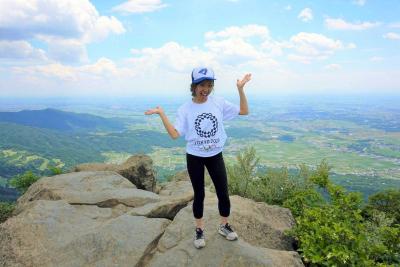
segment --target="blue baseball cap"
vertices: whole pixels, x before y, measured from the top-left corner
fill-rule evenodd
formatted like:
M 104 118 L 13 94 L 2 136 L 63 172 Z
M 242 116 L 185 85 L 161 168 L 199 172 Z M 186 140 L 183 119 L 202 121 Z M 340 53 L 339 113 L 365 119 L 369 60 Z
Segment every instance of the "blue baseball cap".
M 216 80 L 214 77 L 214 73 L 212 69 L 211 68 L 199 67 L 200 68 L 195 68 L 193 69 L 191 77 L 192 77 L 192 83 L 196 83 L 195 84 L 199 83 L 204 80 Z

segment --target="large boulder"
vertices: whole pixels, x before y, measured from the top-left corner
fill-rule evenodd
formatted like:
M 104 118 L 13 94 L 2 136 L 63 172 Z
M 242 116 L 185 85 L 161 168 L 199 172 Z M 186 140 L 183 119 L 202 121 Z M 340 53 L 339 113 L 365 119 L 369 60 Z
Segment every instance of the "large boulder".
M 134 184 L 137 188 L 142 189 L 153 192 L 157 192 L 155 173 L 153 169 L 153 164 L 152 160 L 149 156 L 145 155 L 135 155 L 128 158 L 124 163 L 120 164 L 89 163 L 81 164 L 74 167 L 73 171 L 77 172 L 82 171 L 114 171 L 118 173 L 126 178 Z
M 187 182 L 164 184 L 160 195 L 136 188 L 132 183 L 122 176 L 114 172 L 108 171 L 84 171 L 41 178 L 28 188 L 26 193 L 18 199 L 15 215 L 0 225 L 0 265 L 13 266 L 139 266 L 150 256 L 165 228 L 170 222 L 167 218 L 171 218 L 194 197 Z M 151 209 L 149 214 L 140 215 L 132 211 L 158 203 L 158 209 Z
M 27 203 L 36 200 L 58 200 L 62 199 L 71 204 L 90 205 L 96 205 L 100 207 L 112 207 L 118 204 L 122 204 L 129 207 L 137 207 L 148 203 L 160 201 L 160 197 L 156 194 L 145 190 L 138 189 L 124 177 L 114 172 L 109 171 L 101 172 L 88 171 L 88 172 L 69 173 L 48 177 L 43 177 L 29 187 L 26 193 L 17 200 L 16 213 L 19 213 Z
M 181 209 L 187 205 L 187 203 L 193 199 L 193 192 L 191 183 L 187 181 L 175 181 L 163 184 L 162 184 L 160 189 L 159 194 L 161 201 L 150 203 L 133 209 L 128 213 L 132 215 L 137 215 L 150 217 L 163 218 L 167 218 L 172 220 L 179 211 Z
M 194 223 L 191 205 L 182 209 L 175 217 L 173 221 L 166 229 L 159 241 L 153 257 L 145 262 L 147 266 L 272 266 L 304 266 L 297 252 L 293 251 L 291 240 L 283 235 L 283 231 L 290 228 L 294 222 L 289 210 L 278 207 L 256 202 L 236 196 L 231 197 L 232 211 L 230 221 L 240 236 L 238 241 L 228 241 L 217 233 L 217 228 L 220 219 L 217 207 L 217 200 L 214 194 L 206 191 L 205 207 L 204 211 L 206 247 L 200 250 L 193 247 L 194 229 Z
M 19 198 L 15 215 L 0 225 L 0 266 L 195 266 L 302 266 L 300 258 L 291 245 L 293 241 L 282 233 L 293 226 L 294 222 L 289 210 L 276 206 L 272 206 L 236 196 L 231 196 L 232 211 L 230 221 L 240 236 L 238 241 L 228 241 L 218 234 L 216 229 L 219 223 L 218 202 L 215 194 L 207 190 L 206 195 L 204 212 L 207 246 L 199 251 L 193 247 L 194 221 L 192 210 L 193 191 L 189 181 L 182 179 L 161 185 L 159 194 L 138 189 L 130 182 L 119 174 L 111 171 L 84 171 L 42 178 L 33 184 L 24 195 Z
M 170 221 L 162 218 L 148 218 L 141 216 L 133 216 L 126 214 L 114 217 L 110 208 L 100 208 L 96 206 L 89 206 L 71 205 L 63 200 L 52 201 L 46 200 L 37 200 L 30 203 L 29 207 L 16 216 L 10 218 L 0 226 L 0 266 L 105 266 L 139 266 L 147 254 L 154 249 L 159 238 Z

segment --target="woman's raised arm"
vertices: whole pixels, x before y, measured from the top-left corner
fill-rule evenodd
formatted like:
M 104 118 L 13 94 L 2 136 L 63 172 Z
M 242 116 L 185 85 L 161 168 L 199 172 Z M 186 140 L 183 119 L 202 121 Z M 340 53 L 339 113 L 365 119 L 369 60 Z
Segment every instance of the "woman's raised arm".
M 244 92 L 244 87 L 247 82 L 251 80 L 251 74 L 249 73 L 245 75 L 242 80 L 237 79 L 237 86 L 239 94 L 240 100 L 240 110 L 239 114 L 242 115 L 248 115 L 249 113 L 248 104 L 246 96 Z

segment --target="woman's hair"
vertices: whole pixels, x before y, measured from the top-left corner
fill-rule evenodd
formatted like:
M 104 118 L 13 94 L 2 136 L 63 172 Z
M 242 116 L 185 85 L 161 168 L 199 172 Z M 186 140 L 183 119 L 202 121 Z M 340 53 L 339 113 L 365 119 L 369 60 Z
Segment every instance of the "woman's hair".
M 191 93 L 194 98 L 196 95 L 195 90 L 197 86 L 199 83 L 191 83 L 190 88 Z M 214 86 L 214 80 L 209 80 L 212 84 L 213 88 Z

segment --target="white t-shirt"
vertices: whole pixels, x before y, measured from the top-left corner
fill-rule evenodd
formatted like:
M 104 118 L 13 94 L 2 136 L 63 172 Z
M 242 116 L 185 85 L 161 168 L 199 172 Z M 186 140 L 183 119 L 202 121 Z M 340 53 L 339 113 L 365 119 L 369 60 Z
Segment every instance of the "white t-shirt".
M 239 115 L 240 109 L 238 105 L 235 105 L 227 101 L 220 97 L 208 96 L 207 102 L 199 104 L 191 100 L 179 107 L 174 125 L 180 136 L 184 136 L 187 143 L 186 148 L 186 152 L 193 155 L 203 157 L 209 157 L 217 154 L 222 151 L 227 137 L 223 124 L 223 121 L 232 119 Z

